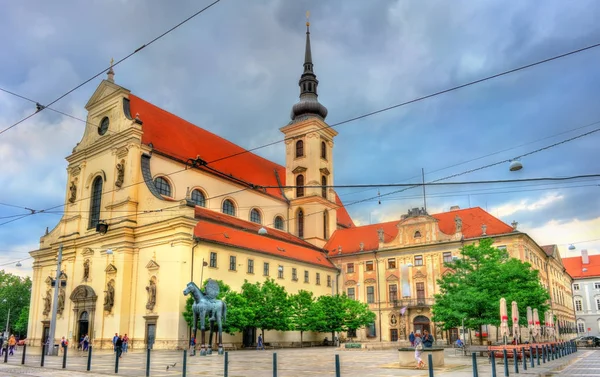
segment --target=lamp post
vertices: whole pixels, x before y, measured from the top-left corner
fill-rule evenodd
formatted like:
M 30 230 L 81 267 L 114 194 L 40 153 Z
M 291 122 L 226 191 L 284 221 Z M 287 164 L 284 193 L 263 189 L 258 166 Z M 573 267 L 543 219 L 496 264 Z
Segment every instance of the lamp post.
M 49 332 L 49 339 L 48 337 L 50 343 L 47 349 L 47 355 L 52 355 L 53 353 L 56 324 L 58 305 L 58 299 L 60 280 L 62 259 L 63 245 L 61 244 L 58 251 L 57 266 L 55 283 L 55 287 L 52 306 L 52 315 Z
M 5 338 L 9 336 L 9 324 L 11 308 L 9 305 L 8 311 L 8 315 L 6 324 L 5 337 Z M 3 299 L 3 303 L 7 303 L 7 299 Z

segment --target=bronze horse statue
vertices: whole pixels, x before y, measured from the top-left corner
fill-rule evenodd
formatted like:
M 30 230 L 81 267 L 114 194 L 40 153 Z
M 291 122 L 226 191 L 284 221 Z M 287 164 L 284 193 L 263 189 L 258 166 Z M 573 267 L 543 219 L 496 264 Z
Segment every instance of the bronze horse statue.
M 196 337 L 197 325 L 198 319 L 200 319 L 201 341 L 201 350 L 200 355 L 203 356 L 212 354 L 212 346 L 213 332 L 215 329 L 215 325 L 218 326 L 218 354 L 222 356 L 223 352 L 222 335 L 223 324 L 226 320 L 226 314 L 227 310 L 225 301 L 215 299 L 219 292 L 219 287 L 216 281 L 209 279 L 206 285 L 206 293 L 203 293 L 201 289 L 193 282 L 189 282 L 183 292 L 186 295 L 191 294 L 194 299 L 194 303 L 192 307 L 193 311 L 193 317 L 192 332 L 195 339 Z M 209 322 L 210 333 L 208 347 L 206 347 L 205 340 L 205 323 L 207 314 L 210 315 Z

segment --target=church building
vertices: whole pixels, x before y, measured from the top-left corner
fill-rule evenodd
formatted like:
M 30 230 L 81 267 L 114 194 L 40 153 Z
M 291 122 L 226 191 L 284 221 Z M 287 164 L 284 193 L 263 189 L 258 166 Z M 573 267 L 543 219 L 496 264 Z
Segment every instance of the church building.
M 290 121 L 280 129 L 285 140 L 285 166 L 271 162 L 150 103 L 116 83 L 112 67 L 85 106 L 88 113 L 83 136 L 67 159 L 68 163 L 63 218 L 40 239 L 40 249 L 31 252 L 34 261 L 28 337 L 30 344 L 38 345 L 49 336 L 54 280 L 59 247 L 63 251 L 55 338 L 66 337 L 75 345 L 82 335 L 88 334 L 94 347 L 110 350 L 114 333 L 128 334 L 130 347 L 140 349 L 152 344 L 155 349 L 186 348 L 188 340 L 188 326 L 182 315 L 187 300 L 182 291 L 190 280 L 199 284 L 207 278 L 221 279 L 238 292 L 245 280 L 252 283 L 272 278 L 290 293 L 305 289 L 319 296 L 345 292 L 350 297 L 366 302 L 378 317 L 373 325 L 352 335 L 365 342 L 401 341 L 413 329 L 437 328 L 430 322 L 429 309 L 436 286 L 435 279 L 444 273 L 443 262 L 456 255 L 462 243 L 493 236 L 498 244 L 520 259 L 539 254 L 539 247 L 527 236 L 477 207 L 429 216 L 424 210 L 413 210 L 396 222 L 356 227 L 333 187 L 335 172 L 333 161 L 336 131 L 326 123 L 327 109 L 318 101 L 318 80 L 313 68 L 309 26 L 307 22 L 305 57 L 299 83 L 300 99 L 292 108 Z M 257 329 L 249 329 L 242 334 L 224 337 L 224 342 L 250 346 L 256 343 Z M 266 332 L 266 340 L 283 344 L 300 341 L 299 332 Z M 321 341 L 327 334 L 304 334 L 304 341 Z M 556 289 L 570 288 L 570 281 L 561 281 Z M 572 297 L 561 291 L 568 305 Z M 564 319 L 572 320 L 565 308 Z

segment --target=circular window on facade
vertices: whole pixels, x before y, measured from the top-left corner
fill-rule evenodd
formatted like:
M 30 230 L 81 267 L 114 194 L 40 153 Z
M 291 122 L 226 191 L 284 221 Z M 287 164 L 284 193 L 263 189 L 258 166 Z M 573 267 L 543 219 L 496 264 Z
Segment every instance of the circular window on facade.
M 98 126 L 98 131 L 99 135 L 103 135 L 107 132 L 109 125 L 109 119 L 108 117 L 104 117 L 101 122 L 99 128 Z

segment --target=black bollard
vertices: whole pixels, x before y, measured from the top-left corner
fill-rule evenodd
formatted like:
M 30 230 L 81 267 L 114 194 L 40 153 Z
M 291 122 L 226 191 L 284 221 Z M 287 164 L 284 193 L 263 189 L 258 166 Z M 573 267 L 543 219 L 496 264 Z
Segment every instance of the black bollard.
M 7 363 L 8 358 L 8 354 L 9 350 L 8 345 L 4 350 L 4 363 Z
M 184 349 L 183 352 L 183 362 L 182 373 L 182 377 L 186 377 L 187 369 L 187 350 Z
M 22 359 L 21 364 L 23 365 L 25 364 L 26 350 L 26 344 L 24 344 L 23 347 L 22 355 Z
M 507 377 L 509 376 L 509 368 L 508 363 L 507 350 L 505 349 L 503 349 L 504 368 L 504 376 Z
M 341 372 L 339 356 L 337 353 L 335 356 L 335 373 L 336 377 L 341 377 Z
M 434 377 L 433 362 L 433 358 L 431 353 L 429 353 L 428 356 L 428 367 L 429 377 Z M 474 377 L 476 377 L 475 375 Z
M 536 355 L 537 365 L 540 366 L 540 361 L 539 348 L 537 344 L 535 348 L 536 352 Z
M 490 355 L 491 357 L 491 361 L 490 359 L 491 365 L 491 367 L 492 377 L 496 377 L 496 369 L 495 352 L 493 351 L 491 351 Z
M 273 377 L 277 377 L 277 355 L 274 351 L 273 356 Z
M 521 349 L 522 353 L 523 365 L 523 369 L 524 371 L 527 370 L 527 360 L 525 352 L 525 348 L 523 346 Z
M 117 352 L 119 351 L 115 352 L 115 374 L 118 374 L 119 358 L 119 352 Z
M 150 346 L 148 346 L 147 351 L 146 369 L 146 377 L 149 377 L 150 375 L 150 363 L 151 351 Z
M 472 361 L 473 373 L 473 377 L 478 377 L 477 363 L 477 359 L 476 352 L 473 352 L 472 355 Z M 429 359 L 430 364 L 431 366 L 431 359 Z M 432 372 L 429 376 L 433 376 Z M 431 355 L 430 356 L 431 358 Z
M 45 343 L 42 347 L 41 360 L 40 366 L 43 367 L 44 365 L 44 359 L 46 351 L 46 346 Z
M 516 347 L 513 349 L 514 363 L 514 370 L 517 375 L 519 373 L 518 364 L 518 351 Z
M 529 350 L 530 352 L 529 356 L 530 355 L 531 368 L 534 368 L 535 366 L 534 362 L 533 349 L 531 345 Z
M 225 359 L 223 367 L 223 376 L 226 377 L 230 373 L 228 372 L 229 366 L 229 352 L 225 351 Z
M 576 342 L 573 342 L 574 347 L 574 351 L 577 352 L 578 351 L 577 344 Z
M 90 371 L 91 369 L 91 365 L 92 351 L 92 347 L 90 344 L 88 347 L 88 352 L 87 367 L 87 371 Z
M 546 363 L 546 356 L 548 356 L 546 350 L 546 346 L 542 344 L 542 361 L 543 361 L 545 365 Z
M 64 347 L 63 345 L 63 356 L 62 369 L 66 369 L 67 353 L 67 349 L 69 348 L 65 345 Z

